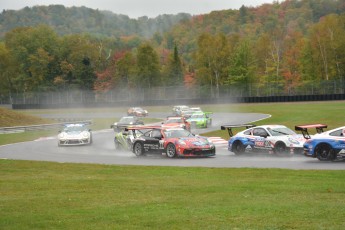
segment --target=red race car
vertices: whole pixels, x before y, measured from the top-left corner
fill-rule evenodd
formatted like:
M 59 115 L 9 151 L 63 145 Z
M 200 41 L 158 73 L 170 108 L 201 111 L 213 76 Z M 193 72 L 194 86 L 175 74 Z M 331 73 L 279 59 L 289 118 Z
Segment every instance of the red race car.
M 162 128 L 183 128 L 189 131 L 191 131 L 191 126 L 189 122 L 188 123 L 184 117 L 173 116 L 169 116 L 163 123 L 162 121 Z
M 133 144 L 131 151 L 138 156 L 140 156 L 146 153 L 166 153 L 166 156 L 170 158 L 177 157 L 204 157 L 215 156 L 216 152 L 215 145 L 211 142 L 205 137 L 192 134 L 188 130 L 181 128 L 163 128 L 159 126 L 139 126 L 135 127 L 128 127 L 127 130 L 133 130 L 146 129 L 147 131 L 138 137 L 134 136 Z

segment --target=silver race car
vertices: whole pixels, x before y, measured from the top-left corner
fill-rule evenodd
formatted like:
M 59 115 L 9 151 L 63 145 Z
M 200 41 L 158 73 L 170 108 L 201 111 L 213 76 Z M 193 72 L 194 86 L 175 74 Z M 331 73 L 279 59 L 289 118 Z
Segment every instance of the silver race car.
M 59 132 L 58 137 L 58 146 L 79 145 L 90 145 L 92 142 L 92 134 L 91 129 L 87 128 L 87 124 L 81 123 L 77 123 L 75 124 L 68 124 L 64 126 L 63 130 Z

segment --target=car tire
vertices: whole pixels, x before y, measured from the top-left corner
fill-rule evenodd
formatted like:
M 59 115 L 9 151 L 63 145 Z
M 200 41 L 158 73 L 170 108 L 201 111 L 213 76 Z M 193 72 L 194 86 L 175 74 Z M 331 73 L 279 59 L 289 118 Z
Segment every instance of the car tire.
M 176 155 L 176 148 L 174 144 L 170 143 L 167 145 L 166 152 L 166 156 L 170 158 L 174 158 Z
M 133 151 L 134 152 L 136 156 L 142 156 L 144 154 L 144 150 L 143 145 L 141 142 L 137 142 L 134 144 Z
M 282 155 L 287 155 L 288 151 L 287 153 L 287 148 L 285 144 L 286 143 L 281 142 L 277 142 L 275 145 L 273 150 L 275 154 Z
M 335 159 L 336 158 L 334 152 L 331 147 L 327 144 L 320 144 L 315 147 L 315 154 L 317 158 L 321 161 L 330 161 Z
M 245 148 L 241 141 L 238 140 L 234 142 L 232 148 L 232 152 L 236 153 L 235 154 L 235 155 L 239 155 L 244 153 L 245 152 Z

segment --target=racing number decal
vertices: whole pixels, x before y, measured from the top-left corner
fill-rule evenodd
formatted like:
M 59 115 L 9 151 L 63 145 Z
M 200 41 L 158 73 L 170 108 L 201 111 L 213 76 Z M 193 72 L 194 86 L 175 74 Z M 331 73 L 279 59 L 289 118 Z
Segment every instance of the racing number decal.
M 272 147 L 270 141 L 265 141 L 265 147 L 270 148 Z

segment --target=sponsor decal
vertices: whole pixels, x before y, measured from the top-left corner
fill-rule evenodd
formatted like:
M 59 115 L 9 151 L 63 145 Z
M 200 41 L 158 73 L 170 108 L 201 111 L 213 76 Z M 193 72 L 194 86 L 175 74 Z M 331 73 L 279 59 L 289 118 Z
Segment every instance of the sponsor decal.
M 343 149 L 338 153 L 341 154 L 345 154 L 345 149 Z
M 154 150 L 159 149 L 159 146 L 156 144 L 144 144 L 144 148 L 147 149 L 153 149 Z

